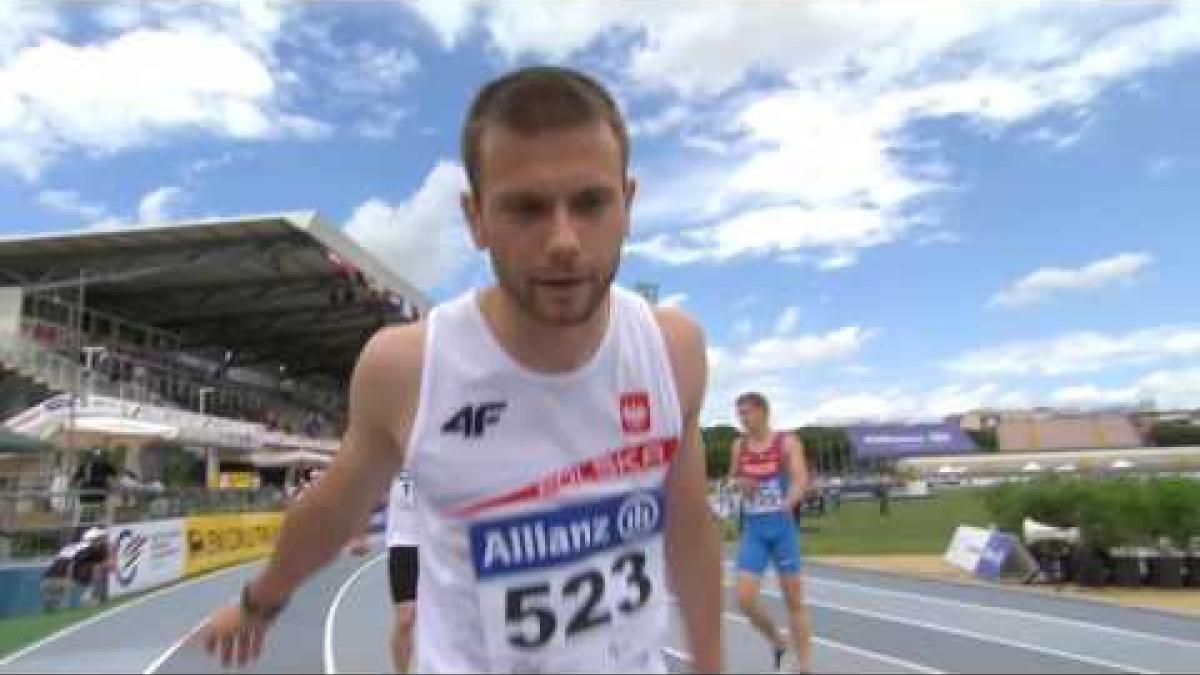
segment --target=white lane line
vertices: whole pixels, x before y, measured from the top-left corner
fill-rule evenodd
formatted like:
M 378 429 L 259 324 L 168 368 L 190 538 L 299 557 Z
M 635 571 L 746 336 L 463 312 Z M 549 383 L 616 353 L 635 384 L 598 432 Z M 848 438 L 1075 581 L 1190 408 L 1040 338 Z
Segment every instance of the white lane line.
M 970 602 L 930 596 L 911 592 L 890 590 L 847 582 L 809 576 L 806 580 L 816 584 L 823 584 L 837 587 L 858 589 L 869 593 L 900 598 L 906 600 L 916 600 L 929 603 L 968 609 L 977 609 L 996 614 L 1072 626 L 1140 639 L 1156 641 L 1166 644 L 1188 648 L 1200 647 L 1200 642 L 1187 640 L 1154 634 L 1076 619 L 1052 615 L 1044 615 L 1017 609 L 979 604 Z
M 830 639 L 813 636 L 812 640 L 814 644 L 819 644 L 835 650 L 841 651 L 902 668 L 927 675 L 945 675 L 943 671 L 921 664 L 871 650 L 856 647 Z M 748 626 L 752 625 L 746 617 L 730 612 L 723 612 L 723 619 L 734 621 Z M 781 636 L 786 638 L 790 631 L 781 627 L 779 631 Z
M 183 634 L 184 635 L 155 659 L 142 671 L 142 675 L 152 675 L 202 628 L 208 620 L 207 616 Z M 231 596 L 231 601 L 239 596 L 235 595 Z
M 256 560 L 220 570 L 173 585 L 166 586 L 148 593 L 136 599 L 108 609 L 77 623 L 73 624 L 15 652 L 0 660 L 0 667 L 7 666 L 33 652 L 82 629 L 160 596 L 226 575 L 242 568 L 260 562 Z
M 386 558 L 387 554 L 386 550 L 361 565 L 342 585 L 337 592 L 327 613 L 324 629 L 324 645 L 323 650 L 324 672 L 328 675 L 333 675 L 337 674 L 333 649 L 333 637 L 336 614 L 345 595 L 367 569 L 374 564 Z
M 849 653 L 854 655 L 927 675 L 945 675 L 943 671 L 921 664 L 879 652 L 853 646 L 840 642 L 813 635 L 812 640 L 814 644 L 820 644 L 828 648 Z M 727 611 L 722 611 L 722 619 L 748 626 L 752 626 L 749 619 L 738 613 Z M 672 649 L 663 649 L 668 654 L 685 661 L 690 662 L 690 656 L 680 651 Z M 780 627 L 780 633 L 783 637 L 788 635 L 787 629 Z M 678 604 L 677 598 L 671 596 L 670 601 L 674 604 Z
M 1156 673 L 1156 671 L 1103 659 L 1065 651 L 1017 640 L 988 635 L 968 630 L 891 614 L 849 607 L 825 601 L 816 601 L 809 599 L 806 604 L 811 607 L 820 607 L 868 617 L 888 622 L 897 623 L 1013 648 L 1017 648 L 1100 667 L 1149 675 Z M 765 594 L 781 599 L 781 594 L 764 590 Z
M 927 675 L 943 675 L 944 671 L 917 663 L 871 650 L 856 647 L 843 643 L 819 637 L 813 637 L 814 643 L 823 645 L 836 650 L 841 651 L 872 660 L 877 661 Z

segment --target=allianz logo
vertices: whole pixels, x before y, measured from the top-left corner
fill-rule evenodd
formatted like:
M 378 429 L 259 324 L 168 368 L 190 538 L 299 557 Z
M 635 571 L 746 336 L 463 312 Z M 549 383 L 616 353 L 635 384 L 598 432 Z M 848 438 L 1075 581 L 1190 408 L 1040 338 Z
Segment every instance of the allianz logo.
M 509 521 L 487 529 L 484 533 L 482 568 L 487 569 L 503 567 L 552 564 L 556 561 L 575 559 L 583 555 L 647 537 L 660 529 L 663 517 L 661 506 L 652 494 L 634 493 L 624 498 L 616 508 L 580 512 L 567 519 L 559 519 L 556 512 L 545 513 L 516 522 Z

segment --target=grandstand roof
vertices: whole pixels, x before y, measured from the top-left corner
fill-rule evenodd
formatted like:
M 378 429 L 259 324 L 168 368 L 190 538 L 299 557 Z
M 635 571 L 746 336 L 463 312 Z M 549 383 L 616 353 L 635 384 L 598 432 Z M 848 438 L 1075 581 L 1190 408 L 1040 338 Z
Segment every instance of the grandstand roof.
M 0 238 L 0 285 L 20 285 L 32 290 L 63 289 L 69 299 L 83 282 L 86 306 L 184 336 L 184 349 L 219 347 L 235 350 L 238 365 L 282 362 L 291 376 L 319 374 L 345 380 L 363 343 L 381 324 L 411 321 L 429 310 L 429 298 L 339 231 L 323 222 L 314 211 L 188 221 L 144 226 Z

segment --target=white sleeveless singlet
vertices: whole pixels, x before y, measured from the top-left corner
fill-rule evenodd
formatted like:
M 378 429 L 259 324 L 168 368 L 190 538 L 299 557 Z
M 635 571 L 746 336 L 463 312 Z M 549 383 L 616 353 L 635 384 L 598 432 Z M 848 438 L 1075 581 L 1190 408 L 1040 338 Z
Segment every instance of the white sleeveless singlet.
M 428 319 L 420 398 L 408 447 L 407 469 L 420 489 L 416 494 L 420 542 L 415 665 L 417 672 L 667 672 L 662 649 L 667 643 L 669 610 L 664 551 L 665 478 L 681 442 L 681 410 L 664 339 L 649 304 L 639 295 L 614 286 L 606 335 L 591 361 L 564 375 L 536 373 L 518 365 L 500 345 L 485 322 L 474 290 L 431 311 Z

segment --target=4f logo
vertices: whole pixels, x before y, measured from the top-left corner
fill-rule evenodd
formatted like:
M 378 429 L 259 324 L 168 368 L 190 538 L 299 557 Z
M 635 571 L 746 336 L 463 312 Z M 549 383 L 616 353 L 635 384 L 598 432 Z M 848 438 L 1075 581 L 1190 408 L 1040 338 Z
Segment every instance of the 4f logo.
M 460 433 L 467 438 L 475 438 L 482 437 L 487 427 L 495 425 L 499 420 L 500 414 L 507 407 L 507 402 L 486 402 L 484 403 L 464 406 L 448 420 L 444 424 L 442 428 L 443 434 L 451 434 Z

